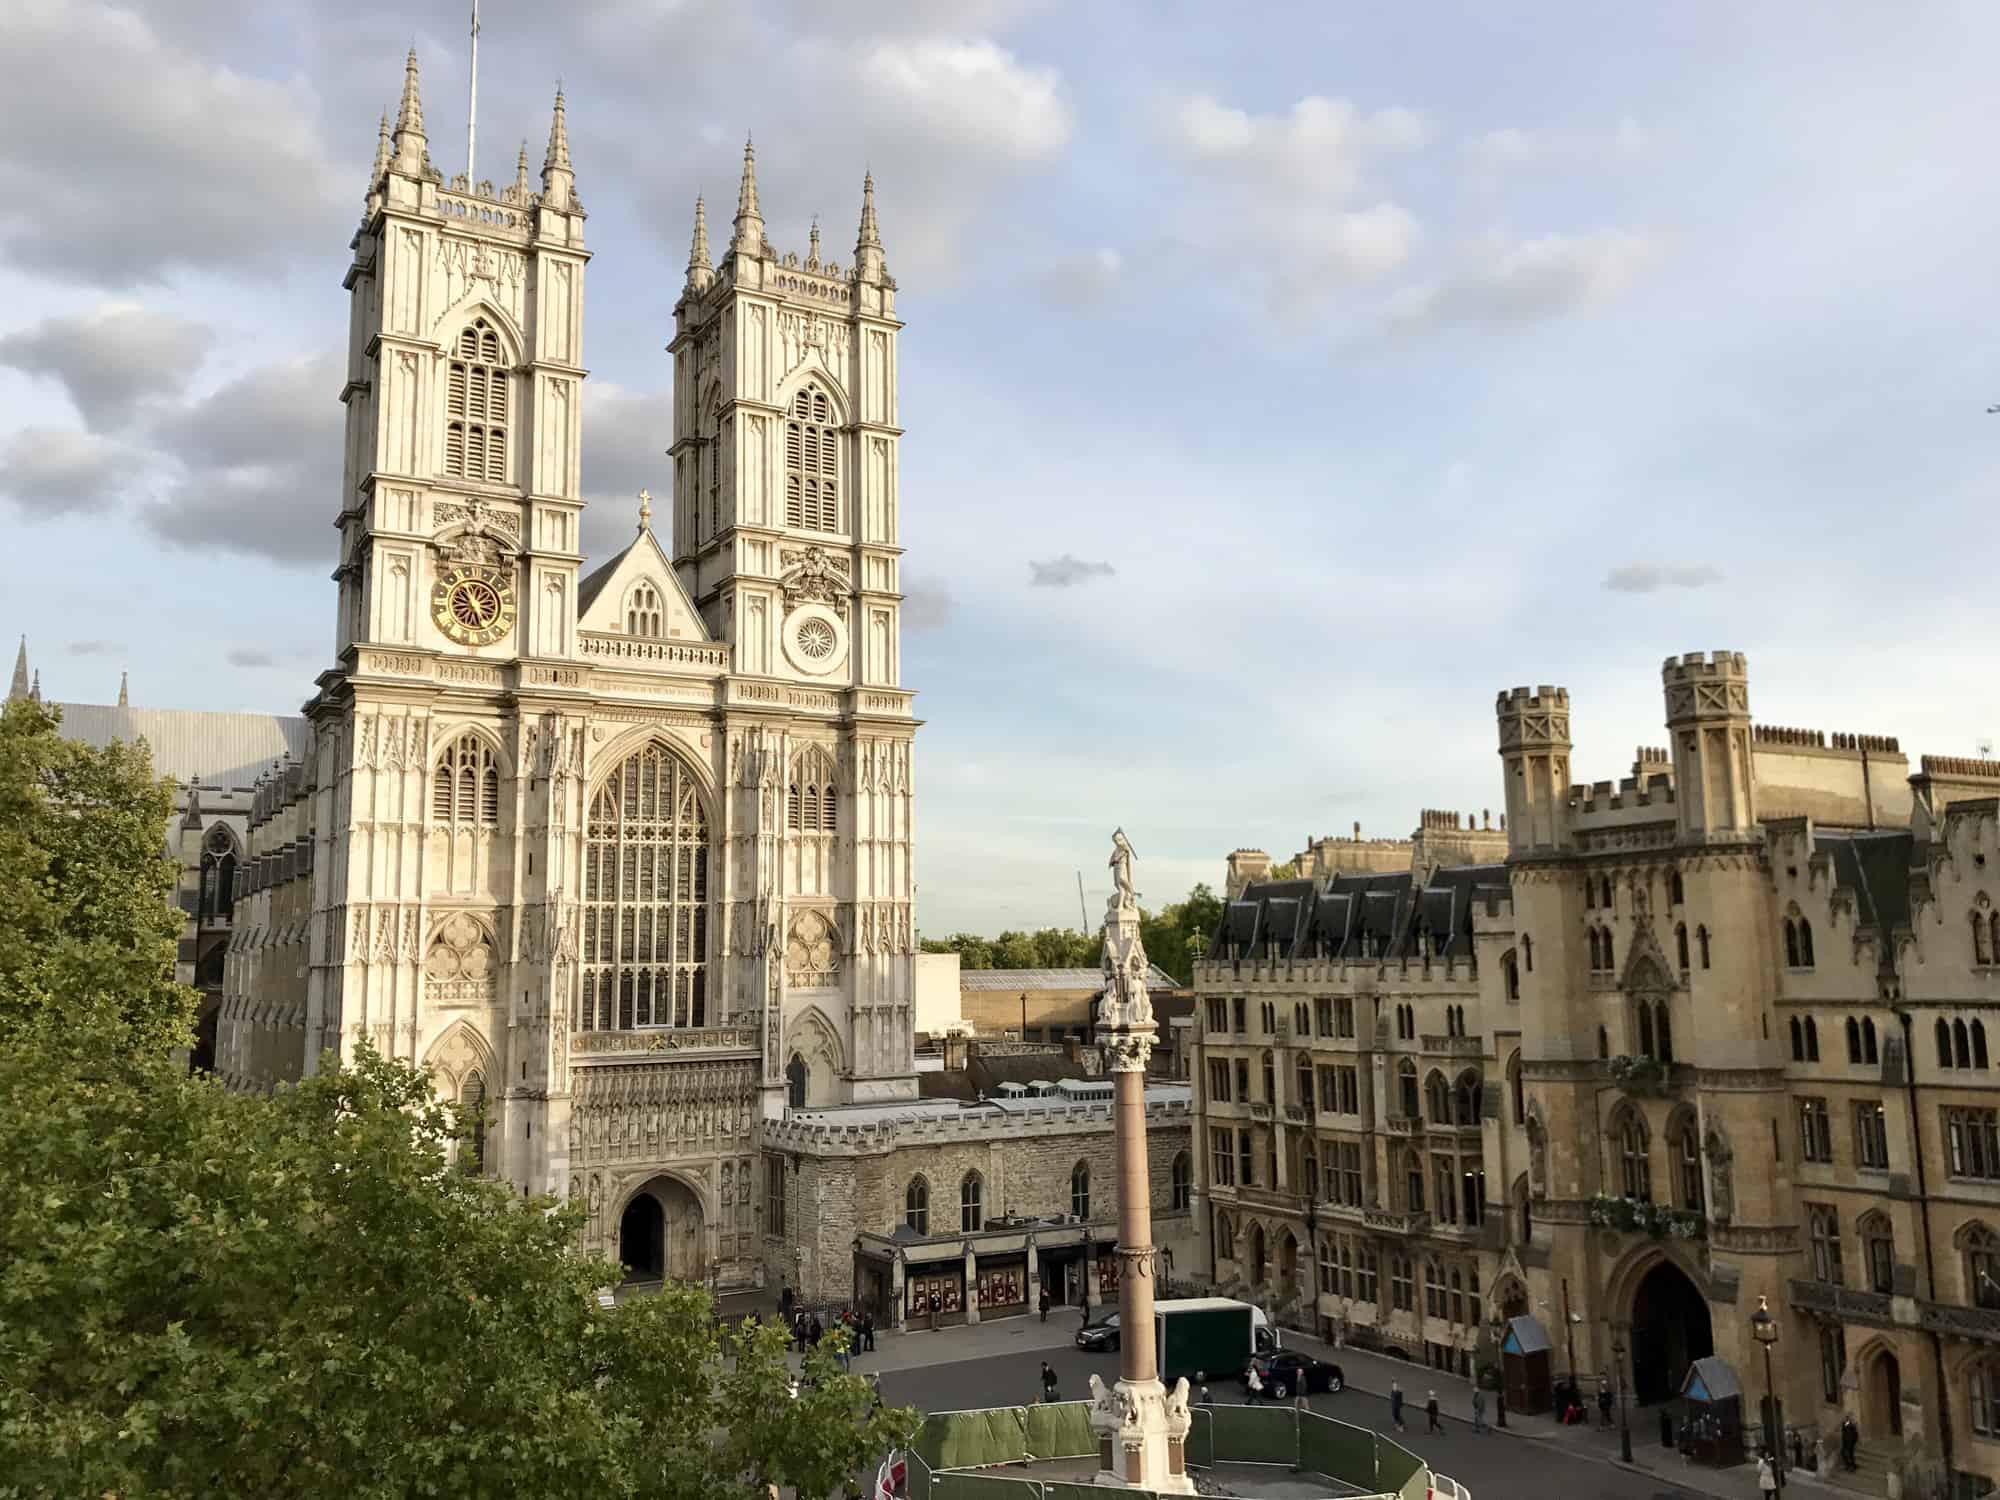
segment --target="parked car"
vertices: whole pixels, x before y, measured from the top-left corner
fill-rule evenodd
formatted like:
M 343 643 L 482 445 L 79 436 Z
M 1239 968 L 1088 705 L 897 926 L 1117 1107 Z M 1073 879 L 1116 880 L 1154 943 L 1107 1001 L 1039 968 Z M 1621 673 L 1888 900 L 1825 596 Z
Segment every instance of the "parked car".
M 1240 1378 L 1246 1385 L 1251 1368 L 1256 1370 L 1268 1395 L 1275 1399 L 1287 1399 L 1296 1391 L 1337 1393 L 1344 1389 L 1344 1373 L 1339 1366 L 1298 1351 L 1281 1350 L 1258 1355 L 1245 1367 Z
M 1120 1318 L 1116 1311 L 1098 1322 L 1086 1325 L 1077 1332 L 1074 1339 L 1075 1347 L 1088 1352 L 1118 1351 L 1120 1347 Z

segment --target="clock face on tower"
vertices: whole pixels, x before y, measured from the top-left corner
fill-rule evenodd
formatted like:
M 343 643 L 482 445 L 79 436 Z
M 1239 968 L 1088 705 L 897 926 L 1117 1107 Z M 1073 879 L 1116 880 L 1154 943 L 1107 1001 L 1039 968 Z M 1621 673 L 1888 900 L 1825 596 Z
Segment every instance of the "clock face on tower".
M 482 563 L 442 563 L 432 597 L 433 615 L 440 630 L 451 640 L 461 645 L 484 646 L 504 638 L 512 630 L 517 609 L 509 569 Z

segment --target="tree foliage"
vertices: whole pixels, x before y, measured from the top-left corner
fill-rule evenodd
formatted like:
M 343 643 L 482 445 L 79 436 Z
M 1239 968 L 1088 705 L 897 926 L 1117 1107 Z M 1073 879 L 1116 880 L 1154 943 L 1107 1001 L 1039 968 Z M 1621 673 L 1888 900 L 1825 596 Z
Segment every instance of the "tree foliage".
M 171 784 L 154 776 L 145 746 L 116 743 L 99 749 L 61 737 L 59 712 L 33 700 L 15 700 L 0 711 L 0 1041 L 42 1026 L 112 1026 L 125 1032 L 123 1044 L 149 1050 L 188 1044 L 197 998 L 172 978 L 182 915 L 172 906 L 178 872 L 164 849 L 173 803 Z
M 180 920 L 163 844 L 172 802 L 139 748 L 92 749 L 60 739 L 57 716 L 34 703 L 11 703 L 0 718 L 0 1140 L 0 1496 L 353 1497 L 573 1495 L 701 1500 L 764 1500 L 772 1483 L 822 1498 L 914 1430 L 914 1414 L 877 1408 L 866 1382 L 835 1367 L 836 1336 L 807 1356 L 808 1391 L 794 1399 L 777 1328 L 718 1329 L 705 1292 L 682 1286 L 605 1309 L 596 1295 L 621 1269 L 576 1250 L 581 1207 L 518 1198 L 508 1187 L 453 1170 L 454 1144 L 472 1125 L 434 1095 L 427 1075 L 368 1053 L 268 1095 L 231 1094 L 173 1059 L 188 1035 L 193 996 L 170 978 Z
M 457 1109 L 434 1098 L 427 1076 L 370 1054 L 267 1096 L 236 1095 L 155 1057 L 81 1045 L 72 1033 L 0 1045 L 0 1111 L 10 1148 L 0 1159 L 0 1495 L 495 1496 L 574 1494 L 760 1500 L 771 1482 L 821 1497 L 909 1434 L 912 1415 L 873 1408 L 867 1382 L 836 1369 L 830 1344 L 807 1361 L 815 1388 L 791 1398 L 780 1330 L 754 1324 L 721 1333 L 703 1290 L 677 1287 L 606 1310 L 595 1294 L 620 1271 L 574 1249 L 580 1211 L 450 1170 Z
M 932 953 L 957 952 L 963 969 L 1097 968 L 1102 962 L 1102 934 L 1083 934 L 1070 929 L 1046 928 L 1033 933 L 1009 930 L 992 939 L 961 932 L 944 939 L 924 939 L 921 950 Z M 1221 919 L 1222 902 L 1204 882 L 1196 885 L 1186 898 L 1153 914 L 1142 910 L 1141 937 L 1151 961 L 1182 984 L 1191 983 L 1193 958 L 1212 939 Z

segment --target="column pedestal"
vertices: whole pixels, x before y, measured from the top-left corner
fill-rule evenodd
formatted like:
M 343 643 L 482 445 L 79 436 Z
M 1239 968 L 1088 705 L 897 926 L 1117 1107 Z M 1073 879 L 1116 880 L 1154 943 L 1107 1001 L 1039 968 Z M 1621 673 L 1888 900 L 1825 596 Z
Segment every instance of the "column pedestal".
M 1158 1380 L 1122 1380 L 1108 1389 L 1094 1373 L 1090 1378 L 1093 1397 L 1090 1420 L 1100 1444 L 1100 1465 L 1096 1484 L 1182 1494 L 1195 1494 L 1196 1486 L 1185 1465 L 1184 1443 L 1191 1424 L 1189 1385 L 1184 1377 L 1170 1391 Z

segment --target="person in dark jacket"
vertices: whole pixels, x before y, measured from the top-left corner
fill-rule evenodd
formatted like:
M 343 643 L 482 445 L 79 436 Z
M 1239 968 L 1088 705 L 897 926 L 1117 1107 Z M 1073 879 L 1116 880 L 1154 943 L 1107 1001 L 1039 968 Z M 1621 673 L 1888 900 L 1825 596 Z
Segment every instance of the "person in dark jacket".
M 1404 1414 L 1405 1398 L 1399 1382 L 1392 1378 L 1390 1394 L 1391 1417 L 1394 1425 L 1399 1432 L 1405 1431 Z
M 824 1337 L 824 1328 L 816 1314 L 811 1318 L 807 1328 L 807 1341 L 810 1346 L 817 1347 Z
M 1046 1403 L 1054 1403 L 1057 1399 L 1058 1377 L 1050 1363 L 1045 1360 L 1041 1365 L 1042 1400 Z
M 1427 1433 L 1443 1433 L 1440 1421 L 1440 1406 L 1435 1390 L 1429 1392 L 1425 1410 L 1427 1418 Z
M 1840 1427 L 1840 1448 L 1842 1466 L 1849 1471 L 1856 1471 L 1859 1438 L 1858 1427 L 1850 1413 L 1843 1417 Z

